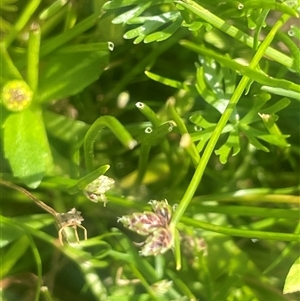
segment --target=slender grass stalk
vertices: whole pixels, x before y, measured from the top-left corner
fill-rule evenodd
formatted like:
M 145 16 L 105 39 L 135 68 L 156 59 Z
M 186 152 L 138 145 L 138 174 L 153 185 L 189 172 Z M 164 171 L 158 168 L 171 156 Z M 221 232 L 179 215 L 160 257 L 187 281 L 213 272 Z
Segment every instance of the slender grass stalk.
M 40 207 L 52 215 L 56 218 L 56 217 L 58 213 L 51 207 L 47 205 L 43 202 L 30 193 L 30 192 L 23 188 L 13 184 L 13 183 L 0 179 L 0 184 L 1 184 L 16 190 L 22 193 L 32 200 Z
M 183 215 L 190 202 L 200 183 L 206 167 L 209 160 L 212 154 L 216 144 L 234 109 L 246 87 L 250 79 L 245 76 L 243 76 L 232 96 L 211 137 L 205 149 L 202 157 L 191 180 L 190 184 L 187 189 L 172 218 L 171 223 L 172 226 L 176 226 L 179 221 Z M 282 15 L 282 17 L 277 21 L 272 29 L 268 34 L 265 39 L 260 45 L 249 66 L 250 68 L 255 69 L 261 59 L 272 41 L 276 33 L 289 18 L 290 16 L 286 15 Z
M 141 282 L 151 297 L 152 300 L 159 301 L 159 299 L 158 297 L 150 285 L 148 284 L 146 280 L 140 272 L 134 265 L 130 265 L 130 268 L 135 275 Z
M 40 20 L 44 20 L 49 18 L 55 16 L 60 9 L 69 1 L 66 0 L 59 0 L 55 1 L 49 6 L 40 13 L 39 18 Z
M 191 0 L 186 0 L 182 1 L 180 0 L 176 0 L 175 3 L 177 3 L 194 13 L 202 19 L 220 30 L 226 34 L 243 43 L 251 48 L 253 48 L 254 43 L 254 39 L 250 36 L 243 32 L 237 28 L 227 23 L 223 20 L 206 9 L 201 6 L 197 3 Z M 289 68 L 293 68 L 293 60 L 286 55 L 272 48 L 268 46 L 264 54 L 265 55 L 279 63 Z
M 12 42 L 20 31 L 25 27 L 27 23 L 34 13 L 41 2 L 41 0 L 32 0 L 28 2 L 28 3 L 17 22 L 15 24 L 13 28 L 10 32 L 5 38 L 3 42 L 3 43 L 6 48 L 9 47 Z
M 189 155 L 192 161 L 195 166 L 199 163 L 200 159 L 200 156 L 194 143 L 191 141 L 190 136 L 186 127 L 175 108 L 175 99 L 171 97 L 168 101 L 167 106 L 171 116 L 174 120 L 178 128 L 180 133 L 183 137 L 183 139 L 185 134 L 189 136 L 185 136 L 189 141 L 186 143 L 184 148 Z
M 264 271 L 263 273 L 266 275 L 267 274 L 281 263 L 282 263 L 283 259 L 288 258 L 291 254 L 293 249 L 297 246 L 299 247 L 299 242 L 291 242 L 280 254 Z M 300 223 L 298 223 L 294 232 L 295 234 L 299 234 L 300 232 Z
M 28 55 L 27 76 L 28 84 L 35 95 L 38 86 L 39 66 L 39 54 L 40 48 L 41 32 L 40 27 L 38 23 L 32 23 L 29 34 L 28 51 Z
M 154 127 L 158 127 L 162 122 L 161 121 L 157 116 L 155 112 L 148 106 L 145 103 L 139 102 L 135 104 L 137 105 L 136 106 L 141 113 L 152 123 Z
M 28 231 L 25 230 L 27 237 L 28 240 L 31 247 L 36 264 L 37 270 L 37 285 L 36 290 L 35 297 L 34 301 L 38 301 L 40 300 L 40 296 L 42 284 L 43 283 L 42 270 L 42 260 L 38 249 L 31 235 Z
M 288 241 L 300 241 L 300 235 L 298 234 L 283 233 L 275 232 L 259 231 L 248 229 L 238 229 L 227 227 L 212 224 L 197 220 L 186 217 L 182 217 L 182 222 L 186 225 L 192 226 L 198 228 L 227 235 L 241 237 L 257 239 L 275 240 Z
M 176 286 L 180 287 L 180 289 L 188 299 L 188 300 L 192 301 L 196 301 L 197 299 L 194 295 L 189 288 L 189 287 L 185 281 L 184 281 L 176 274 L 173 271 L 169 270 L 167 272 L 168 275 L 176 285 Z
M 290 220 L 294 219 L 297 220 L 300 215 L 300 211 L 296 209 L 276 209 L 266 207 L 266 208 L 246 206 L 232 206 L 228 205 L 224 206 L 219 205 L 217 206 L 205 206 L 201 205 L 196 207 L 198 212 L 204 213 L 205 212 L 209 212 L 222 213 L 228 215 L 247 216 L 260 217 L 264 217 L 285 218 Z

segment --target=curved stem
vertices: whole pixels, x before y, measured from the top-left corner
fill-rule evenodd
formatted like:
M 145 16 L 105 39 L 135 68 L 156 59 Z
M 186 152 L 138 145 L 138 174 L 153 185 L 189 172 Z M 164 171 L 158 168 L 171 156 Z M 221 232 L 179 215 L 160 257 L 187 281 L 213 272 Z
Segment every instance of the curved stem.
M 98 135 L 102 130 L 103 128 L 108 127 L 116 137 L 122 144 L 130 149 L 134 148 L 137 142 L 132 138 L 130 134 L 120 122 L 115 118 L 111 116 L 102 116 L 95 121 L 91 126 L 85 136 L 84 141 L 84 150 L 85 162 L 87 170 L 89 171 L 93 170 L 94 150 L 94 143 Z
M 13 184 L 13 183 L 0 179 L 0 182 L 1 184 L 16 190 L 22 193 L 28 197 L 32 200 L 40 207 L 52 215 L 56 218 L 58 212 L 57 212 L 51 207 L 47 205 L 43 202 L 30 193 L 30 192 L 23 188 Z

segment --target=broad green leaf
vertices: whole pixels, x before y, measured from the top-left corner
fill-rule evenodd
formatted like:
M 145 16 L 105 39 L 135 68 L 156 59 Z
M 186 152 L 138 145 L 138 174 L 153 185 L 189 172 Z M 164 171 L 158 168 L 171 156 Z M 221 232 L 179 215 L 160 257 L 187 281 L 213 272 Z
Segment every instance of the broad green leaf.
M 75 120 L 62 115 L 59 115 L 49 111 L 45 111 L 44 116 L 45 126 L 50 135 L 65 142 L 71 143 L 75 141 L 79 143 L 83 140 L 84 136 L 89 128 L 89 125 L 79 120 Z
M 284 288 L 283 289 L 283 293 L 286 294 L 300 291 L 300 258 L 298 258 L 294 263 L 290 269 L 287 276 L 285 280 Z
M 35 189 L 40 183 L 48 168 L 49 169 L 52 163 L 52 158 L 41 114 L 39 111 L 32 111 L 28 109 L 18 113 L 12 114 L 4 121 L 4 148 L 5 156 L 9 161 L 12 170 L 15 177 L 17 177 L 28 186 Z
M 40 81 L 37 98 L 39 102 L 48 102 L 54 99 L 61 99 L 76 94 L 98 79 L 100 75 L 108 64 L 109 52 L 108 43 L 98 43 L 98 50 L 95 50 L 93 46 L 90 51 L 82 51 L 82 48 L 74 49 L 73 46 L 47 56 L 47 60 L 43 64 L 40 74 Z M 89 45 L 83 45 L 87 47 Z

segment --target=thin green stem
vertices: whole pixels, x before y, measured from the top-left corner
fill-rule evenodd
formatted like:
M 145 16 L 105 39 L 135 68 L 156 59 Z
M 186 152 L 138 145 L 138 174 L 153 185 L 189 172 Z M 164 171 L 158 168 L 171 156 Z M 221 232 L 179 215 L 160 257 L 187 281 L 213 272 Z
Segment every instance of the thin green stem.
M 152 133 L 150 133 L 153 137 L 153 135 L 155 131 L 159 132 L 158 128 L 161 127 L 162 130 L 167 124 L 163 124 L 163 122 L 158 118 L 156 113 L 148 106 L 144 103 L 142 102 L 138 102 L 137 101 L 136 106 L 139 110 L 152 124 L 154 129 Z M 138 176 L 135 184 L 138 185 L 140 184 L 142 180 L 146 170 L 149 157 L 150 150 L 153 143 L 148 143 L 146 146 L 146 143 L 142 143 L 141 151 L 140 152 L 139 157 L 139 161 Z M 162 149 L 166 155 L 167 161 L 168 159 L 169 166 L 173 166 L 172 157 L 170 150 L 170 146 L 168 141 L 164 140 L 161 145 Z M 173 127 L 170 122 L 167 129 L 173 128 Z M 146 135 L 144 140 L 145 141 L 147 140 Z
M 206 195 L 198 197 L 193 198 L 193 202 L 197 203 L 198 201 L 203 202 L 215 201 L 222 202 L 244 202 L 242 203 L 249 202 L 259 202 L 259 203 L 263 202 L 272 203 L 272 204 L 276 203 L 280 203 L 300 205 L 300 200 L 298 195 L 276 194 L 271 194 L 273 193 L 268 194 L 263 191 L 267 191 L 269 189 L 262 189 L 261 193 L 258 189 L 248 189 L 242 190 L 229 193 L 225 193 Z M 297 189 L 290 189 L 291 193 L 297 192 Z
M 43 202 L 30 193 L 30 192 L 23 188 L 13 184 L 13 183 L 0 179 L 0 184 L 1 184 L 16 190 L 22 193 L 32 200 L 40 207 L 52 215 L 56 218 L 56 217 L 58 213 L 51 207 L 47 205 Z
M 28 83 L 34 94 L 36 91 L 38 86 L 39 66 L 39 54 L 40 48 L 41 32 L 40 27 L 38 23 L 33 23 L 31 26 L 29 34 L 28 51 L 28 56 L 27 77 Z
M 15 38 L 20 31 L 24 28 L 28 21 L 32 16 L 37 8 L 41 2 L 41 0 L 30 0 L 32 1 L 28 1 L 28 5 L 25 8 L 17 22 L 15 24 L 13 28 L 7 36 L 3 42 L 5 47 L 7 48 Z
M 65 5 L 63 8 L 58 11 L 55 15 L 50 18 L 43 21 L 41 27 L 41 33 L 43 38 L 46 38 L 51 31 L 55 29 L 61 21 L 63 23 L 66 18 L 66 16 L 68 8 Z
M 187 286 L 187 282 L 180 278 L 177 273 L 174 273 L 170 268 L 169 270 L 168 268 L 167 273 L 170 278 L 174 283 L 180 290 L 185 296 L 185 297 L 189 299 L 187 300 L 194 301 L 198 300 L 191 291 L 188 285 Z
M 91 126 L 87 132 L 84 139 L 84 151 L 85 161 L 86 167 L 88 171 L 92 171 L 94 169 L 93 165 L 94 155 L 94 143 L 96 139 L 99 134 L 103 129 L 103 128 L 108 127 L 120 142 L 126 147 L 130 149 L 135 148 L 136 142 L 122 124 L 115 118 L 111 116 L 102 116 L 95 121 Z
M 43 280 L 42 277 L 42 260 L 40 256 L 39 252 L 33 239 L 30 233 L 26 230 L 25 231 L 25 232 L 29 241 L 30 246 L 31 246 L 34 258 L 36 262 L 37 268 L 37 278 L 38 276 L 37 283 L 36 292 L 34 301 L 39 301 L 40 299 L 40 294 Z
M 189 140 L 187 141 L 189 142 L 184 144 L 184 148 L 189 155 L 192 160 L 192 161 L 195 166 L 199 163 L 200 159 L 200 156 L 194 143 L 191 141 L 190 136 L 186 127 L 184 123 L 180 117 L 175 107 L 175 100 L 174 98 L 170 98 L 167 103 L 167 107 L 171 116 L 175 122 L 178 128 L 180 133 L 183 137 L 183 139 Z M 189 136 L 184 136 L 184 135 L 188 135 Z
M 289 257 L 291 254 L 294 248 L 297 246 L 299 247 L 299 243 L 297 242 L 291 242 L 280 254 L 264 271 L 263 273 L 266 275 L 267 274 L 276 267 L 283 262 L 284 259 Z M 294 233 L 299 234 L 300 232 L 300 223 L 298 223 L 294 232 Z
M 153 300 L 159 301 L 159 299 L 156 294 L 152 288 L 147 282 L 146 280 L 140 272 L 134 265 L 130 264 L 130 268 L 135 275 L 141 282 Z
M 263 91 L 277 95 L 284 96 L 286 97 L 296 99 L 294 100 L 300 101 L 300 93 L 298 92 L 293 91 L 280 88 L 273 87 L 269 86 L 262 86 L 261 89 Z
M 58 0 L 54 2 L 40 13 L 39 18 L 41 20 L 45 20 L 56 15 L 61 9 L 62 7 L 66 5 L 68 1 L 66 0 Z
M 224 206 L 220 205 L 216 206 L 204 205 L 206 206 L 200 205 L 195 207 L 197 211 L 202 213 L 209 212 L 220 213 L 230 215 L 246 216 L 261 217 L 270 217 L 279 218 L 294 219 L 298 219 L 300 215 L 300 211 L 296 209 L 274 209 L 266 207 L 265 208 L 249 206 L 232 206 L 228 205 Z
M 204 151 L 203 155 L 188 187 L 176 211 L 175 212 L 171 221 L 171 226 L 175 227 L 183 215 L 199 185 L 205 170 L 205 169 L 217 142 L 233 111 L 247 85 L 249 81 L 249 77 L 243 76 L 239 84 L 233 94 L 231 98 L 212 135 Z M 258 50 L 254 56 L 249 66 L 250 68 L 255 69 L 261 59 L 265 53 L 267 49 L 274 37 L 276 33 L 281 27 L 290 17 L 287 15 L 283 15 L 276 23 L 265 39 L 260 45 Z
M 14 80 L 18 79 L 19 80 L 23 80 L 22 76 L 19 71 L 16 67 L 3 43 L 0 43 L 0 47 L 1 65 L 1 73 L 3 77 L 4 73 L 8 81 L 9 80 Z
M 148 106 L 144 103 L 140 102 L 138 102 L 135 104 L 139 111 L 151 122 L 154 127 L 157 127 L 162 124 L 162 122 L 157 116 L 155 112 Z
M 89 29 L 93 26 L 95 25 L 96 21 L 99 17 L 97 14 L 93 14 L 79 23 L 77 25 L 61 34 L 56 36 L 50 40 L 41 47 L 41 57 L 45 56 L 66 43 L 79 35 Z
M 300 241 L 300 235 L 298 234 L 283 233 L 275 232 L 270 232 L 258 231 L 247 229 L 238 229 L 215 225 L 201 221 L 185 217 L 183 216 L 182 221 L 185 225 L 192 226 L 198 228 L 227 235 L 232 236 L 251 238 L 260 239 L 276 240 L 289 241 Z
M 48 287 L 44 286 L 42 287 L 41 288 L 41 294 L 42 298 L 46 301 L 54 301 L 54 300 L 51 295 L 49 291 Z
M 72 28 L 75 24 L 77 19 L 77 13 L 73 2 L 69 1 L 69 3 L 67 5 L 67 15 L 65 19 L 65 23 L 64 28 L 65 31 Z
M 147 170 L 148 163 L 149 159 L 150 149 L 151 151 L 151 145 L 143 143 L 142 144 L 140 150 L 138 168 L 138 172 L 137 177 L 135 181 L 135 185 L 137 186 L 141 184 L 142 181 Z
M 181 40 L 180 44 L 185 47 L 200 54 L 204 54 L 204 55 L 214 59 L 223 65 L 233 70 L 242 74 L 242 75 L 250 77 L 251 79 L 261 84 L 271 86 L 277 88 L 285 89 L 287 93 L 289 92 L 293 93 L 297 93 L 298 96 L 300 92 L 300 86 L 297 84 L 287 80 L 283 79 L 274 78 L 267 75 L 261 71 L 256 70 L 249 67 L 241 64 L 223 55 L 221 55 L 207 48 L 202 45 L 198 45 L 192 42 L 185 40 Z
M 198 16 L 202 19 L 220 30 L 226 34 L 241 42 L 249 47 L 253 48 L 254 43 L 254 39 L 250 36 L 243 32 L 237 28 L 227 23 L 223 20 L 198 4 L 191 0 L 186 0 L 182 1 L 178 0 L 174 1 Z M 279 63 L 289 68 L 293 68 L 293 60 L 286 55 L 268 46 L 264 54 L 265 55 Z

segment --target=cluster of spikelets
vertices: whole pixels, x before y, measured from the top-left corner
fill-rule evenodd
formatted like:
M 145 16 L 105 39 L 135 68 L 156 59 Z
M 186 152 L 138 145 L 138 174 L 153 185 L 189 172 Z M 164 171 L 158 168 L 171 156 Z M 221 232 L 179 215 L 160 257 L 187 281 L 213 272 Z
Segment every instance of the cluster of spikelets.
M 166 200 L 158 201 L 152 199 L 149 203 L 153 211 L 136 212 L 129 215 L 124 215 L 117 220 L 122 223 L 124 227 L 141 235 L 146 236 L 146 240 L 141 243 L 135 243 L 141 247 L 140 254 L 144 256 L 148 256 L 162 254 L 171 248 L 173 244 L 173 237 L 169 226 L 173 210 Z M 84 195 L 93 202 L 103 202 L 105 207 L 107 200 L 105 194 L 114 185 L 114 180 L 106 176 L 102 175 L 87 185 L 83 191 Z M 84 220 L 80 212 L 73 208 L 72 210 L 66 213 L 57 214 L 57 219 L 60 225 L 59 235 L 59 239 L 62 245 L 63 241 L 62 235 L 63 231 L 66 227 L 74 227 L 76 239 L 79 242 L 77 231 L 77 227 L 83 228 L 85 235 L 85 240 L 87 237 L 87 233 L 85 228 L 80 224 Z

